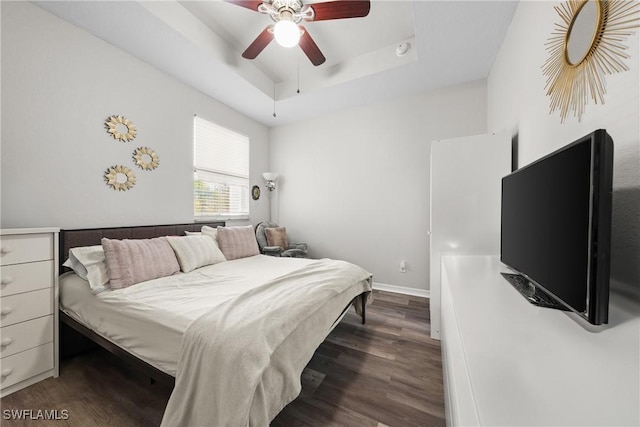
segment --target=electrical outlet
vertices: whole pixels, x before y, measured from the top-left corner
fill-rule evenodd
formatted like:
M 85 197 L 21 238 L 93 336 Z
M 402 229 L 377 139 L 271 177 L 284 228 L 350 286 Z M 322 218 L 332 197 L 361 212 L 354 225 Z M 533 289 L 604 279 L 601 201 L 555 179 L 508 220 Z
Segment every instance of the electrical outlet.
M 400 272 L 402 273 L 406 273 L 407 269 L 406 262 L 405 260 L 401 260 L 400 263 Z

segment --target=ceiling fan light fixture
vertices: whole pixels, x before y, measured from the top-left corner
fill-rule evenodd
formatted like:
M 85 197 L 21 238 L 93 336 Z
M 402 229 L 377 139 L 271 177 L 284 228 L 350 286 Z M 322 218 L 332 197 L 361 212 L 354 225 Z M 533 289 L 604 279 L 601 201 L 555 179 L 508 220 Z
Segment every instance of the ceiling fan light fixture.
M 282 19 L 276 23 L 273 30 L 275 38 L 278 44 L 284 47 L 292 47 L 297 45 L 300 39 L 300 30 L 298 26 L 292 20 Z
M 269 16 L 275 24 L 267 26 L 241 55 L 247 59 L 254 59 L 275 39 L 278 44 L 284 47 L 292 47 L 298 45 L 314 66 L 322 65 L 326 59 L 308 31 L 299 23 L 303 21 L 310 22 L 364 17 L 368 15 L 371 7 L 370 0 L 234 0 L 224 0 L 228 2 Z M 308 1 L 311 4 L 304 4 Z

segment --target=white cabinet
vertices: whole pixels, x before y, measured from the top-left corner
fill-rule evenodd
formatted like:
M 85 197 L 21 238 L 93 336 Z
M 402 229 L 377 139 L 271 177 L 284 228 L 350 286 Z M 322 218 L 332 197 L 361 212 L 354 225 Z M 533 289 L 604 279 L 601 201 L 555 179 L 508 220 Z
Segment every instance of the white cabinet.
M 597 327 L 587 324 L 574 313 L 540 307 L 531 304 L 501 276 L 499 272 L 510 271 L 494 256 L 445 256 L 442 260 L 442 337 L 446 419 L 449 426 L 640 426 L 640 303 L 630 295 L 611 289 L 609 305 L 609 325 Z
M 58 377 L 58 239 L 59 228 L 37 228 L 35 229 L 0 229 L 0 395 L 4 396 L 49 377 Z
M 445 255 L 497 255 L 500 251 L 500 216 L 501 178 L 511 172 L 511 136 L 505 133 L 433 141 L 431 145 L 431 185 L 430 268 L 430 296 L 431 338 L 440 339 L 440 330 L 441 282 L 440 271 L 441 257 Z

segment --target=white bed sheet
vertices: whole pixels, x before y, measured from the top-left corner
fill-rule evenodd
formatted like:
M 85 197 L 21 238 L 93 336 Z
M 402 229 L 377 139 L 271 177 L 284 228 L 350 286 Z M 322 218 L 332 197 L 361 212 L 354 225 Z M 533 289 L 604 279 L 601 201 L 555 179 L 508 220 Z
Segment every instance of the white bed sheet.
M 155 367 L 175 377 L 184 332 L 193 321 L 209 310 L 250 289 L 258 283 L 263 283 L 299 269 L 315 261 L 301 258 L 281 258 L 258 255 L 200 268 L 187 274 L 181 273 L 171 276 L 139 283 L 127 288 L 92 294 L 88 283 L 73 273 L 65 273 L 60 278 L 60 305 L 64 312 L 110 341 L 125 349 Z

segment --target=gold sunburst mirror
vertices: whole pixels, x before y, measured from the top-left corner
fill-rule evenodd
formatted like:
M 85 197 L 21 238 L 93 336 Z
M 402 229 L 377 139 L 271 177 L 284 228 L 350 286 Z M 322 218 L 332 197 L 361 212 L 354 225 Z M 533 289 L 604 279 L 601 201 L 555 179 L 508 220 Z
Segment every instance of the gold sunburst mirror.
M 120 191 L 125 191 L 131 189 L 135 185 L 136 181 L 136 177 L 133 171 L 125 166 L 120 165 L 116 166 L 113 166 L 107 169 L 104 175 L 105 180 L 107 185 L 111 187 L 112 189 Z
M 119 140 L 123 142 L 127 142 L 134 139 L 137 135 L 137 131 L 135 125 L 128 119 L 119 115 L 115 115 L 110 117 L 106 120 L 105 125 L 107 131 L 114 139 Z
M 639 27 L 638 7 L 639 3 L 635 1 L 619 0 L 569 0 L 555 8 L 561 19 L 556 25 L 554 31 L 546 44 L 549 56 L 543 67 L 543 73 L 547 78 L 545 88 L 550 99 L 550 114 L 559 109 L 562 123 L 570 111 L 580 120 L 590 98 L 597 104 L 604 104 L 605 84 L 604 75 L 629 70 L 624 61 L 628 56 L 625 51 L 627 47 L 622 43 L 631 33 L 631 29 Z
M 159 165 L 159 158 L 155 151 L 147 147 L 138 147 L 133 153 L 133 158 L 137 166 L 144 170 L 151 170 L 156 169 Z

